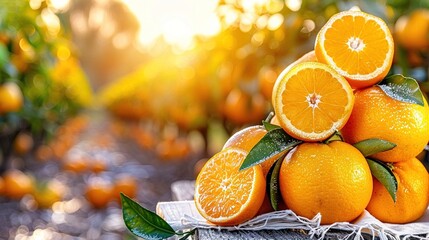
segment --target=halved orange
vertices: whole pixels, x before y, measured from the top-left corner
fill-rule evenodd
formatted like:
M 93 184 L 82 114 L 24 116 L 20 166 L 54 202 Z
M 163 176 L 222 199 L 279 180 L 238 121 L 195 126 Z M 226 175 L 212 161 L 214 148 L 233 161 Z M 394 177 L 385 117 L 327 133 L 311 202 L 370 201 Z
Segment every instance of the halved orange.
M 359 11 L 352 10 L 341 12 L 333 15 L 318 33 L 315 44 L 315 51 L 318 61 L 325 63 L 329 65 L 347 79 L 352 87 L 356 89 L 370 86 L 382 80 L 387 74 L 390 69 L 392 63 L 394 51 L 394 42 L 390 30 L 383 20 L 375 16 Z
M 261 166 L 257 165 L 253 167 L 240 171 L 239 169 L 247 154 L 245 151 L 235 148 L 227 148 L 216 154 L 208 160 L 197 177 L 194 197 L 197 210 L 208 221 L 217 225 L 226 226 L 237 225 L 251 219 L 256 215 L 264 200 L 266 183 Z
M 288 65 L 279 75 L 273 87 L 273 89 L 277 88 L 278 82 L 279 82 L 278 80 L 283 78 L 286 73 L 290 71 L 293 67 L 300 63 L 307 62 L 318 62 L 316 55 L 314 50 L 311 50 L 293 62 Z
M 354 102 L 354 97 L 352 88 L 346 80 L 332 68 L 325 64 L 316 62 L 305 62 L 296 65 L 292 69 L 279 79 L 273 92 L 273 107 L 277 118 L 281 126 L 289 135 L 300 140 L 313 142 L 324 140 L 333 134 L 336 130 L 340 130 L 344 126 L 351 114 Z

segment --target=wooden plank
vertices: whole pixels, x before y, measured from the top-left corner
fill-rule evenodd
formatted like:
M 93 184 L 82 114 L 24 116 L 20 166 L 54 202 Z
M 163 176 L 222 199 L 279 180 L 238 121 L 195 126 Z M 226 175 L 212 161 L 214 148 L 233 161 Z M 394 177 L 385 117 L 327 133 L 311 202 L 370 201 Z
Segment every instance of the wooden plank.
M 223 240 L 221 239 L 236 240 L 263 239 L 293 239 L 297 240 L 310 239 L 317 239 L 317 237 L 313 238 L 306 232 L 302 230 L 272 230 L 250 231 L 245 231 L 241 230 L 235 231 L 231 231 L 211 229 L 198 229 L 196 234 L 195 239 L 200 240 L 209 240 L 216 239 Z M 349 239 L 353 239 L 355 236 L 355 234 L 350 235 L 349 232 L 332 230 L 326 234 L 323 239 L 326 240 Z M 367 240 L 379 240 L 378 236 L 373 238 L 370 234 L 362 234 L 362 239 Z

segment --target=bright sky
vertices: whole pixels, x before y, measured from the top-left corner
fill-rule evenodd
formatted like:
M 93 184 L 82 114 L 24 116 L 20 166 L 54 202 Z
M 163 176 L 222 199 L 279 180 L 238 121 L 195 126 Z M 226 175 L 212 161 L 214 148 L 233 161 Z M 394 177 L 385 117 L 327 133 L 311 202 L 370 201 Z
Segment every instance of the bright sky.
M 166 1 L 154 0 L 122 0 L 136 16 L 141 26 L 139 39 L 142 44 L 147 45 L 151 43 L 162 34 L 167 42 L 186 48 L 191 45 L 193 36 L 198 35 L 214 35 L 219 31 L 220 25 L 215 10 L 218 0 L 170 0 Z

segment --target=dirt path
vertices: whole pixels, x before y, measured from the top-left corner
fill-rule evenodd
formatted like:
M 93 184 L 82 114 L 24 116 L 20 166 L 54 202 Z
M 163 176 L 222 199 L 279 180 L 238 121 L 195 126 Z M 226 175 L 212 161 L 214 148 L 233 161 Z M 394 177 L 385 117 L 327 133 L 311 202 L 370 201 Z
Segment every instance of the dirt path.
M 38 179 L 57 179 L 67 186 L 69 190 L 63 201 L 48 209 L 35 209 L 33 205 L 34 200 L 29 196 L 25 197 L 20 201 L 11 201 L 5 198 L 0 198 L 0 239 L 34 239 L 32 238 L 19 238 L 28 236 L 43 237 L 38 239 L 132 239 L 125 227 L 122 220 L 122 213 L 119 203 L 111 202 L 105 209 L 93 209 L 84 196 L 84 189 L 89 179 L 94 177 L 94 173 L 84 172 L 79 174 L 63 171 L 59 161 L 51 161 L 44 163 L 37 162 L 33 159 L 29 159 L 28 170 Z M 128 139 L 119 139 L 109 131 L 109 124 L 111 119 L 104 114 L 96 113 L 90 113 L 90 122 L 87 130 L 80 134 L 79 139 L 66 154 L 84 153 L 90 156 L 103 157 L 109 165 L 109 169 L 98 176 L 107 179 L 111 179 L 122 173 L 132 174 L 138 181 L 138 187 L 137 202 L 154 212 L 157 202 L 172 200 L 170 184 L 178 180 L 190 180 L 194 178 L 193 171 L 193 164 L 198 160 L 198 156 L 191 156 L 187 159 L 167 162 L 159 160 L 154 152 L 150 150 L 143 150 L 134 142 Z M 95 136 L 103 136 L 113 139 L 108 147 L 103 148 L 92 146 L 90 140 Z

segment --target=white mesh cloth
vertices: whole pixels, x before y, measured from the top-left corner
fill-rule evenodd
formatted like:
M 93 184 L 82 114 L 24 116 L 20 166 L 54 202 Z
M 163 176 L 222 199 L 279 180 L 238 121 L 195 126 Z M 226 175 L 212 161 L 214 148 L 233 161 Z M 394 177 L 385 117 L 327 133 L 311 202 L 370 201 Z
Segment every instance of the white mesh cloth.
M 323 239 L 326 233 L 332 229 L 349 231 L 351 235 L 355 235 L 354 239 L 361 239 L 362 233 L 367 233 L 378 237 L 382 240 L 415 238 L 420 239 L 429 239 L 429 207 L 426 211 L 425 215 L 416 222 L 405 224 L 392 224 L 382 223 L 366 211 L 357 219 L 351 223 L 347 222 L 341 222 L 330 225 L 320 225 L 321 216 L 317 215 L 312 219 L 297 216 L 294 212 L 287 210 L 278 211 L 260 215 L 242 224 L 232 227 L 221 227 L 208 223 L 198 212 L 193 201 L 176 201 L 174 202 L 160 202 L 157 206 L 157 213 L 162 217 L 176 230 L 196 228 L 209 228 L 233 230 L 269 230 L 292 229 L 301 229 L 308 230 L 310 235 L 316 239 Z

